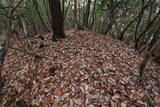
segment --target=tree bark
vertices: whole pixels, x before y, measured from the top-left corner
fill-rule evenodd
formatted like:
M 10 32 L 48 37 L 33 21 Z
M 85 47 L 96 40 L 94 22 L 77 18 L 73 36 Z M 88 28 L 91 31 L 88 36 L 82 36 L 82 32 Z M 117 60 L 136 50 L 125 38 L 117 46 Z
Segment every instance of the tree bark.
M 89 22 L 90 10 L 91 0 L 88 0 L 85 13 L 84 16 L 84 24 L 87 29 L 88 27 Z
M 77 29 L 78 24 L 77 15 L 77 0 L 73 0 L 74 4 L 73 14 L 74 20 L 74 25 Z
M 4 81 L 4 77 L 3 79 L 1 72 L 2 74 L 2 69 L 5 59 L 7 51 L 8 46 L 9 46 L 11 35 L 12 30 L 13 18 L 14 13 L 19 6 L 20 6 L 23 1 L 24 0 L 20 0 L 11 10 L 10 8 L 8 14 L 9 18 L 7 27 L 7 31 L 5 32 L 4 33 L 1 37 L 0 35 L 0 87 L 3 86 Z
M 90 19 L 90 21 L 89 24 L 90 22 L 89 28 L 92 28 L 94 24 L 96 13 L 96 9 L 97 1 L 99 0 L 94 0 L 94 3 L 92 11 L 92 15 Z
M 152 57 L 152 55 L 155 51 L 160 45 L 160 40 L 158 40 L 152 48 L 148 51 L 148 48 L 146 48 L 146 52 L 144 58 L 144 59 L 141 64 L 140 67 L 139 76 L 143 78 L 144 76 L 144 70 L 147 64 L 150 57 L 151 55 Z
M 141 47 L 142 43 L 141 41 L 144 40 L 146 34 L 149 29 L 153 26 L 154 26 L 155 21 L 157 20 L 160 14 L 160 12 L 159 10 L 155 17 L 151 20 L 150 19 L 146 27 L 142 33 L 138 36 L 136 42 L 137 40 L 136 44 L 135 49 L 139 51 Z
M 54 40 L 58 39 L 63 38 L 65 37 L 64 28 L 63 22 L 63 18 L 61 10 L 60 0 L 49 0 L 49 3 L 51 15 L 51 21 L 53 33 L 52 38 Z
M 34 6 L 35 4 L 35 9 L 37 13 L 42 24 L 45 28 L 46 30 L 50 31 L 50 29 L 45 22 L 43 18 L 39 9 L 39 5 L 37 0 L 33 0 Z

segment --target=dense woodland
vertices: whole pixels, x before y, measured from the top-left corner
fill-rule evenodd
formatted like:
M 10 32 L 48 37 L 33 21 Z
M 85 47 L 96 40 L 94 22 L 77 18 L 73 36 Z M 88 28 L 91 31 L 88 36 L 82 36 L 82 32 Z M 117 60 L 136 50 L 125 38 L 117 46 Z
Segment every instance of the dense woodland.
M 160 0 L 0 0 L 0 107 L 159 107 L 160 105 L 160 22 Z

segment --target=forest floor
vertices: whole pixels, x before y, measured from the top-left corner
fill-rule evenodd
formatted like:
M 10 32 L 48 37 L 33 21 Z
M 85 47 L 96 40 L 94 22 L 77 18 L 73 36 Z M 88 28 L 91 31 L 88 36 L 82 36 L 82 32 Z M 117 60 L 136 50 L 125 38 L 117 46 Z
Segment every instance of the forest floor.
M 135 50 L 123 43 L 119 41 L 108 36 L 101 35 L 91 31 L 83 31 L 67 30 L 66 33 L 68 37 L 62 40 L 53 43 L 50 39 L 51 38 L 50 34 L 43 35 L 45 40 L 42 40 L 38 38 L 30 38 L 30 40 L 33 44 L 34 50 L 37 54 L 44 56 L 44 58 L 34 57 L 24 53 L 30 53 L 33 51 L 29 51 L 26 45 L 23 46 L 20 42 L 16 41 L 8 51 L 6 60 L 4 68 L 2 73 L 6 80 L 5 87 L 1 89 L 1 96 L 0 98 L 2 105 L 15 107 L 58 107 L 144 107 L 148 107 L 155 106 L 160 107 L 160 66 L 159 66 L 151 61 L 150 60 L 145 70 L 145 75 L 146 77 L 144 83 L 140 82 L 137 76 L 139 71 L 139 66 L 143 59 L 144 58 L 135 51 Z

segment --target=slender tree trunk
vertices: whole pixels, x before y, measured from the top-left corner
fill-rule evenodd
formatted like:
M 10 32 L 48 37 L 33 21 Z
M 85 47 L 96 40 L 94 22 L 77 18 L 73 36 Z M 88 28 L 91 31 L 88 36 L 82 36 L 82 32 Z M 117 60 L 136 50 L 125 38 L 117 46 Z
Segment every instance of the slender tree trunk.
M 143 42 L 140 41 L 144 40 L 145 36 L 147 32 L 153 25 L 159 16 L 160 14 L 160 10 L 156 15 L 151 22 L 149 22 L 145 29 L 140 35 L 137 39 L 138 44 L 137 42 L 138 46 L 136 49 L 139 50 L 140 49 Z
M 64 38 L 65 37 L 64 28 L 63 22 L 63 18 L 61 10 L 60 0 L 49 0 L 50 9 L 51 15 L 51 21 L 53 33 L 52 38 L 54 40 L 61 38 Z
M 130 20 L 130 23 L 123 29 L 119 35 L 118 39 L 122 41 L 126 32 L 131 25 L 134 21 L 133 19 L 131 22 Z
M 160 45 L 160 40 L 158 40 L 152 48 L 148 51 L 148 48 L 146 48 L 146 51 L 143 62 L 141 63 L 140 68 L 139 76 L 143 78 L 144 76 L 144 70 L 147 64 L 150 57 L 154 52 Z
M 89 25 L 90 23 L 89 28 L 92 28 L 94 24 L 96 13 L 96 5 L 98 0 L 94 0 L 94 3 L 92 13 L 92 17 L 90 19 Z
M 22 24 L 23 28 L 24 35 L 25 37 L 25 41 L 28 47 L 28 48 L 32 48 L 32 44 L 31 43 L 28 39 L 29 33 L 28 35 L 26 23 L 23 17 L 21 17 Z
M 89 21 L 90 10 L 91 0 L 88 0 L 85 13 L 84 16 L 84 23 L 85 27 L 89 28 L 88 27 Z
M 73 1 L 74 5 L 73 14 L 74 21 L 74 25 L 77 29 L 78 24 L 77 15 L 77 0 L 75 0 Z
M 9 10 L 9 19 L 8 23 L 7 30 L 1 37 L 0 35 L 0 86 L 3 86 L 4 81 L 4 77 L 3 79 L 1 72 L 2 74 L 2 69 L 5 59 L 7 51 L 8 46 L 10 42 L 11 34 L 12 30 L 13 18 L 12 20 L 13 16 L 13 15 L 15 11 L 20 5 L 23 1 L 19 1 L 16 6 L 12 9 Z
M 1 63 L 0 68 L 0 90 L 3 85 L 4 83 L 4 78 L 2 76 L 2 72 L 3 62 L 5 61 L 2 61 L 6 59 L 5 58 L 6 52 L 4 48 L 0 48 L 1 54 L 0 52 L 0 57 L 4 59 L 0 59 L 1 60 L 0 65 Z
M 46 30 L 50 31 L 50 29 L 45 22 L 43 18 L 39 9 L 38 2 L 37 0 L 33 0 L 34 6 L 35 4 L 35 9 L 38 15 L 41 22 L 46 29 Z
M 2 69 L 5 59 L 7 51 L 8 46 L 10 41 L 11 32 L 12 28 L 11 29 L 12 23 L 12 18 L 10 18 L 9 21 L 8 27 L 6 32 L 0 37 L 0 86 L 3 86 L 4 80 L 3 82 L 4 78 L 3 79 L 1 72 L 2 74 Z M 11 15 L 12 17 L 12 13 L 11 11 Z
M 69 8 L 71 4 L 71 0 L 69 0 L 69 1 L 64 13 L 63 20 L 65 21 Z
M 143 10 L 144 4 L 144 0 L 142 0 L 142 8 L 141 13 L 136 26 L 135 31 L 135 49 L 139 48 L 138 47 L 138 44 L 136 40 L 137 40 L 138 29 L 142 19 L 144 12 L 144 8 Z

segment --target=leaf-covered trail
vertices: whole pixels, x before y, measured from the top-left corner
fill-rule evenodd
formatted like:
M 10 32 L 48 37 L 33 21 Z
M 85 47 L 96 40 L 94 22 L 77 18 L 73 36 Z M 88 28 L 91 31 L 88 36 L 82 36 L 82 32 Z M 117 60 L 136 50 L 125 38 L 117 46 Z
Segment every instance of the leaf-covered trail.
M 4 92 L 3 103 L 10 105 L 23 106 L 27 104 L 34 106 L 58 107 L 125 107 L 129 106 L 134 107 L 145 105 L 149 107 L 152 102 L 158 107 L 158 104 L 160 107 L 160 73 L 155 71 L 160 67 L 150 61 L 145 72 L 146 72 L 147 82 L 144 83 L 144 88 L 139 82 L 136 75 L 138 75 L 139 65 L 143 58 L 136 52 L 132 49 L 128 47 L 123 43 L 110 37 L 98 34 L 94 32 L 88 31 L 76 31 L 72 30 L 67 32 L 68 37 L 62 40 L 57 42 L 53 42 L 49 39 L 51 35 L 44 35 L 45 39 L 44 41 L 37 39 L 31 38 L 35 50 L 38 54 L 46 56 L 42 59 L 40 59 L 27 55 L 15 50 L 9 49 L 4 68 L 3 73 L 6 79 L 6 83 L 7 85 L 2 92 Z M 12 47 L 21 49 L 22 45 L 17 41 Z M 44 42 L 44 47 L 40 48 L 38 47 Z M 23 47 L 22 49 L 28 49 Z

